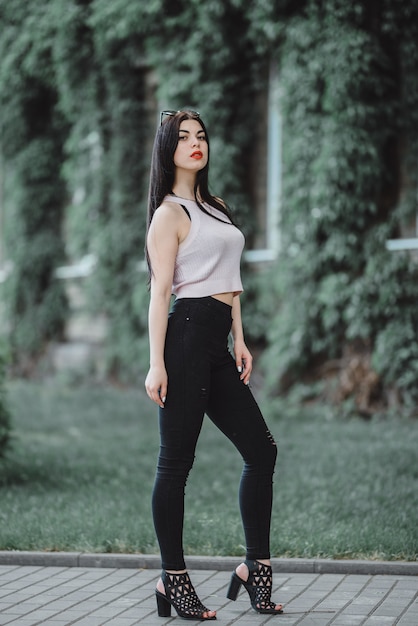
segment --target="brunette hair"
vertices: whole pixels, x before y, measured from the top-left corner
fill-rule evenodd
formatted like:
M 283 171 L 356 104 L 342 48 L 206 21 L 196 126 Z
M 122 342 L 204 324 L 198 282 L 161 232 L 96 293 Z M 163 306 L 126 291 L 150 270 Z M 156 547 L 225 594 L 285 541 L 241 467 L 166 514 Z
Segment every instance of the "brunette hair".
M 156 133 L 152 154 L 148 200 L 146 236 L 155 212 L 163 201 L 165 196 L 171 193 L 175 177 L 174 155 L 179 141 L 179 129 L 182 121 L 192 119 L 198 121 L 205 133 L 208 149 L 208 160 L 204 168 L 197 173 L 194 189 L 194 194 L 197 205 L 201 210 L 215 219 L 218 219 L 206 210 L 198 198 L 198 192 L 202 201 L 207 203 L 219 210 L 232 221 L 231 216 L 226 206 L 217 198 L 210 193 L 208 187 L 209 156 L 210 152 L 208 133 L 202 120 L 196 112 L 189 110 L 184 110 L 166 117 L 162 122 Z M 151 277 L 152 271 L 146 243 L 145 243 L 145 253 L 149 271 L 149 277 Z

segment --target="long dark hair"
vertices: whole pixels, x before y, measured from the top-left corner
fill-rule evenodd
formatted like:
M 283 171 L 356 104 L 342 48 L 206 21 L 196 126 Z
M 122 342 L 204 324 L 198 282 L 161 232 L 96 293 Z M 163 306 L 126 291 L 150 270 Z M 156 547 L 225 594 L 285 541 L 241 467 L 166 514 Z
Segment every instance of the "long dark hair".
M 231 216 L 226 206 L 210 193 L 208 187 L 209 157 L 210 151 L 208 134 L 205 126 L 199 115 L 195 111 L 185 110 L 165 118 L 157 131 L 154 143 L 151 162 L 147 217 L 147 234 L 155 212 L 163 201 L 165 196 L 172 193 L 175 177 L 174 155 L 179 141 L 179 128 L 182 121 L 192 119 L 198 121 L 205 133 L 208 146 L 208 160 L 204 168 L 197 173 L 194 188 L 194 194 L 196 202 L 200 209 L 212 217 L 216 218 L 204 208 L 201 201 L 206 202 L 220 211 L 232 222 Z M 150 277 L 152 272 L 146 243 L 145 252 Z M 198 192 L 201 200 L 198 199 Z

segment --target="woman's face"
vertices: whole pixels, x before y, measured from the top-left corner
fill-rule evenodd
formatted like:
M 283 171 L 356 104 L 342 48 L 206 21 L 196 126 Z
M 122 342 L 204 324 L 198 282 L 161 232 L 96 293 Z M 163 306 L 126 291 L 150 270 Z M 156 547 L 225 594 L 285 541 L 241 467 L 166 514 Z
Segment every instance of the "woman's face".
M 192 172 L 196 172 L 202 170 L 206 165 L 208 161 L 208 146 L 205 133 L 198 120 L 188 119 L 181 122 L 178 133 L 178 143 L 174 155 L 174 163 L 177 168 L 186 170 Z

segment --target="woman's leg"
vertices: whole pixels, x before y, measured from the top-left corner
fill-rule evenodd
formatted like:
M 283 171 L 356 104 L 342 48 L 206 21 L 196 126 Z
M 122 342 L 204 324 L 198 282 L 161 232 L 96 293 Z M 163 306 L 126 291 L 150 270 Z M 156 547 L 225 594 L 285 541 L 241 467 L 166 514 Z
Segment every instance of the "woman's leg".
M 165 360 L 168 377 L 168 391 L 164 409 L 159 409 L 160 435 L 160 450 L 152 501 L 154 524 L 161 551 L 163 569 L 177 572 L 185 570 L 183 546 L 184 495 L 187 478 L 194 461 L 195 448 L 200 433 L 207 400 L 205 390 L 209 385 L 209 367 L 203 350 L 200 329 L 190 325 L 187 312 L 180 311 L 170 317 L 166 341 Z
M 277 454 L 276 445 L 250 390 L 239 378 L 234 360 L 230 356 L 229 364 L 212 373 L 211 382 L 211 391 L 207 411 L 212 420 L 234 444 L 243 457 L 244 464 L 239 493 L 240 506 L 246 542 L 246 561 L 236 568 L 227 596 L 234 600 L 240 584 L 244 584 L 250 596 L 252 606 L 259 613 L 279 614 L 283 612 L 283 605 L 271 602 L 272 580 L 272 572 L 270 564 L 270 528 L 272 504 L 272 480 Z M 229 362 L 224 357 L 223 362 Z
M 229 354 L 229 359 L 224 360 L 227 364 L 222 367 L 212 371 L 210 394 L 207 411 L 210 418 L 238 449 L 245 461 L 239 491 L 239 500 L 246 542 L 246 559 L 268 560 L 270 556 L 270 528 L 272 504 L 273 481 L 272 481 L 277 454 L 277 447 L 258 406 L 249 388 L 240 380 L 234 360 Z
M 170 318 L 165 347 L 165 362 L 168 375 L 168 391 L 164 409 L 159 409 L 160 429 L 160 451 L 152 501 L 154 523 L 161 553 L 163 572 L 158 582 L 156 591 L 159 615 L 166 617 L 170 615 L 170 605 L 174 606 L 178 614 L 189 619 L 215 619 L 217 613 L 206 608 L 199 600 L 186 570 L 183 551 L 183 529 L 185 485 L 194 460 L 195 449 L 200 432 L 207 401 L 206 390 L 209 384 L 209 365 L 203 349 L 202 329 L 190 323 L 189 309 L 182 303 Z

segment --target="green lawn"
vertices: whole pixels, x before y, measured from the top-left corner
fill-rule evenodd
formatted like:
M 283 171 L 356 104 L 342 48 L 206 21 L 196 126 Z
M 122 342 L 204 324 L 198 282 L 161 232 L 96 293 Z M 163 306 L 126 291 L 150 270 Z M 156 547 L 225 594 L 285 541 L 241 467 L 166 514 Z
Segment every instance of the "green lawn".
M 1 466 L 0 517 L 0 549 L 157 553 L 150 512 L 150 499 L 158 447 L 157 418 L 152 404 L 141 391 L 96 387 L 74 389 L 59 383 L 12 382 L 7 386 L 13 416 L 14 438 L 7 462 Z M 275 482 L 275 500 L 272 527 L 272 552 L 274 556 L 399 559 L 416 559 L 418 552 L 418 422 L 401 418 L 369 421 L 331 418 L 329 410 L 288 411 L 285 404 L 277 402 L 264 407 L 271 430 L 277 441 L 279 454 Z M 185 548 L 187 554 L 241 555 L 243 539 L 237 501 L 237 492 L 241 463 L 231 444 L 206 420 L 199 444 L 195 466 L 188 481 L 186 507 Z

